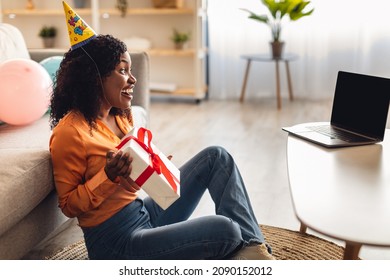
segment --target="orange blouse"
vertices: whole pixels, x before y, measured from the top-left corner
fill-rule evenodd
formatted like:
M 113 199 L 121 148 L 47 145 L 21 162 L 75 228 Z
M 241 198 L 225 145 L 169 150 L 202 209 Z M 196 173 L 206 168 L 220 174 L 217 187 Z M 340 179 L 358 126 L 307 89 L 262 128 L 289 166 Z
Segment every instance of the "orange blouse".
M 77 217 L 80 227 L 90 227 L 98 225 L 112 216 L 120 210 L 126 205 L 136 199 L 137 194 L 128 191 L 109 179 L 104 171 L 104 167 L 106 163 L 106 154 L 108 150 L 116 150 L 116 146 L 120 143 L 121 139 L 116 136 L 103 122 L 97 120 L 97 129 L 91 130 L 82 114 L 77 112 L 71 112 L 64 116 L 53 130 L 50 142 L 50 150 L 53 164 L 54 178 L 59 200 L 59 206 L 65 215 L 69 217 Z M 128 133 L 132 127 L 128 120 L 122 117 L 116 116 L 117 125 L 124 134 Z

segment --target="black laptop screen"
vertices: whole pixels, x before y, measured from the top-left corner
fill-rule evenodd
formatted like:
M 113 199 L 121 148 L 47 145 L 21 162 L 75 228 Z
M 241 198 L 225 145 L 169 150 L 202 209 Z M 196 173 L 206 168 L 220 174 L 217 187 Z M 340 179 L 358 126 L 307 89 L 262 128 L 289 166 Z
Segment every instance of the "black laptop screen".
M 353 73 L 339 71 L 337 79 L 332 111 L 331 124 L 374 138 L 383 140 L 390 100 L 390 79 Z

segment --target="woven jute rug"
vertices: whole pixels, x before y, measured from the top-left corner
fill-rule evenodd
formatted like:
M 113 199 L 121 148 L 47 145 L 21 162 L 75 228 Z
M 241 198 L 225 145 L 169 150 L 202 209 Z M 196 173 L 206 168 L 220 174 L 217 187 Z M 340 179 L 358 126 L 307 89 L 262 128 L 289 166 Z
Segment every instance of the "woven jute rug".
M 335 260 L 343 258 L 344 248 L 334 243 L 310 234 L 302 233 L 296 231 L 265 225 L 260 225 L 261 228 L 267 243 L 272 247 L 273 255 L 277 260 Z M 45 258 L 48 260 L 87 260 L 88 256 L 84 241 L 82 240 L 64 248 L 52 255 Z

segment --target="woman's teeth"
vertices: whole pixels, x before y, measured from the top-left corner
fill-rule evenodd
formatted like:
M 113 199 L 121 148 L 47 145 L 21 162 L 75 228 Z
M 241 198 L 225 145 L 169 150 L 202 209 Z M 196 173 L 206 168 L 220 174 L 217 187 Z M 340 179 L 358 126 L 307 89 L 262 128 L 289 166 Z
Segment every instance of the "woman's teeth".
M 127 90 L 123 90 L 122 93 L 129 95 L 133 92 L 133 89 L 125 89 Z

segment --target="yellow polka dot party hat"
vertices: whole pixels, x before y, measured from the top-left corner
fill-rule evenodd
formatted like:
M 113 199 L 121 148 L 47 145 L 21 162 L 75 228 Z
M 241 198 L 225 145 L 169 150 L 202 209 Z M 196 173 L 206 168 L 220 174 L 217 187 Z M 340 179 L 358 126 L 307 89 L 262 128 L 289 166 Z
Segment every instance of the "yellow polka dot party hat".
M 84 20 L 76 13 L 73 10 L 64 0 L 63 5 L 66 18 L 66 22 L 68 30 L 69 40 L 70 38 L 71 50 L 76 49 L 86 44 L 91 40 L 97 36 L 94 30 L 84 22 Z

